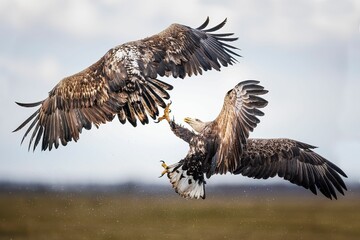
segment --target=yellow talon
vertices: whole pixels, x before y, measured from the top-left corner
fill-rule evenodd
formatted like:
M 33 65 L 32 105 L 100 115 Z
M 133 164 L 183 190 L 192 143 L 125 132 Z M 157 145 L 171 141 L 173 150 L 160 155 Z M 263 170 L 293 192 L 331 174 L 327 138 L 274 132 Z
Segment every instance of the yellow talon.
M 169 114 L 171 112 L 170 107 L 171 103 L 172 104 L 171 100 L 170 103 L 167 104 L 164 110 L 164 112 L 163 116 L 159 117 L 155 123 L 159 123 L 161 121 L 165 119 L 170 123 L 170 119 Z
M 162 162 L 161 166 L 166 169 L 168 168 L 167 164 L 163 161 L 160 162 Z
M 168 173 L 168 167 L 164 161 L 162 160 L 161 159 L 162 164 L 161 165 L 164 169 L 159 177 L 160 178 L 167 173 Z

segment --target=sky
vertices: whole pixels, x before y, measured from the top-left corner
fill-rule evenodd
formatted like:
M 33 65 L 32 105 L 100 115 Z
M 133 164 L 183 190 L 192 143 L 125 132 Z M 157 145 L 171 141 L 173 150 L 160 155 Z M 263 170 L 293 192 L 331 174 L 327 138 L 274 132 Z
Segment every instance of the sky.
M 360 2 L 348 0 L 339 1 L 311 0 L 297 1 L 275 0 L 229 0 L 217 1 L 213 0 L 171 1 L 167 0 L 145 1 L 116 1 L 56 0 L 50 1 L 22 0 L 1 0 L 0 5 L 0 79 L 1 83 L 0 94 L 1 117 L 0 122 L 0 181 L 35 182 L 55 184 L 70 183 L 108 184 L 135 181 L 151 184 L 169 184 L 167 179 L 158 177 L 162 171 L 160 159 L 172 164 L 185 157 L 188 150 L 187 144 L 173 135 L 165 122 L 158 124 L 152 123 L 134 128 L 130 124 L 122 125 L 116 120 L 89 131 L 84 130 L 77 143 L 71 142 L 65 147 L 50 151 L 27 152 L 27 140 L 20 146 L 24 131 L 12 133 L 14 129 L 36 110 L 18 107 L 14 102 L 35 102 L 46 98 L 48 93 L 61 79 L 84 69 L 99 59 L 112 47 L 158 33 L 174 22 L 198 28 L 209 15 L 211 25 L 215 25 L 228 17 L 228 21 L 221 32 L 234 32 L 239 39 L 232 44 L 239 48 L 242 56 L 237 64 L 219 71 L 209 71 L 200 76 L 182 79 L 160 78 L 175 87 L 171 92 L 172 114 L 177 122 L 182 122 L 185 117 L 194 117 L 207 121 L 214 120 L 220 111 L 225 93 L 239 82 L 248 79 L 257 79 L 270 92 L 264 97 L 270 102 L 264 110 L 265 115 L 250 137 L 272 138 L 287 137 L 318 146 L 317 152 L 343 169 L 349 176 L 346 182 L 360 183 L 360 161 L 358 152 L 360 148 L 360 93 Z M 262 181 L 228 174 L 211 178 L 207 183 L 258 183 Z

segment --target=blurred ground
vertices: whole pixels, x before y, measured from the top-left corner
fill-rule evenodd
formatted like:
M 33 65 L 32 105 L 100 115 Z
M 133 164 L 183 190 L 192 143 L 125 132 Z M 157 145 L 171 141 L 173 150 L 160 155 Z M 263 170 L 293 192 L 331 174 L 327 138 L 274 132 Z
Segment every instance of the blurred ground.
M 242 193 L 224 194 L 216 191 L 208 195 L 207 200 L 185 200 L 174 194 L 137 193 L 88 191 L 28 191 L 1 191 L 0 196 L 0 239 L 138 239 L 289 239 L 359 239 L 360 233 L 360 200 L 359 195 L 352 192 L 336 201 L 327 200 L 325 197 L 290 193 L 286 195 L 286 191 L 270 191 L 262 194 L 252 193 L 248 191 Z

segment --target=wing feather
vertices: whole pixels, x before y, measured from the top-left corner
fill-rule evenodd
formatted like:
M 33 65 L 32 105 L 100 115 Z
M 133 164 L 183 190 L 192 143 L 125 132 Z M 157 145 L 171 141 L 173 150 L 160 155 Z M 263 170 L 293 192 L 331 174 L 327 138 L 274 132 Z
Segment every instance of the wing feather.
M 159 113 L 156 102 L 155 101 L 149 92 L 147 88 L 143 87 L 143 99 L 145 102 L 145 106 L 147 107 L 147 111 L 154 120 Z
M 246 144 L 249 133 L 251 131 L 255 128 L 260 121 L 256 116 L 261 116 L 264 114 L 257 108 L 262 108 L 267 105 L 267 101 L 258 96 L 268 93 L 262 86 L 260 86 L 258 81 L 252 80 L 242 81 L 226 94 L 223 107 L 219 115 L 212 123 L 211 128 L 216 131 L 217 139 L 219 139 L 217 149 L 215 155 L 212 160 L 216 165 L 216 169 L 212 168 L 212 172 L 208 172 L 207 176 L 217 173 L 223 174 L 229 171 L 230 172 L 234 171 L 238 166 L 240 157 Z
M 248 139 L 247 147 L 241 157 L 241 165 L 234 172 L 234 174 L 241 174 L 253 178 L 264 179 L 278 175 L 286 180 L 310 190 L 315 194 L 319 191 L 328 198 L 337 198 L 336 190 L 342 194 L 347 189 L 345 184 L 341 177 L 347 177 L 345 173 L 338 167 L 334 164 L 312 151 L 316 147 L 293 140 L 287 139 Z M 258 158 L 262 159 L 259 162 Z
M 33 128 L 37 122 L 39 115 L 38 117 L 39 110 L 38 110 L 33 113 L 35 114 L 33 114 L 22 124 L 16 129 L 15 128 L 14 132 L 17 131 L 26 125 L 29 121 L 33 120 L 33 122 L 32 122 L 27 130 L 24 135 L 21 141 L 21 145 L 28 134 Z
M 126 114 L 123 108 L 122 107 L 118 113 L 118 118 L 120 122 L 120 123 L 125 124 L 126 122 Z
M 17 103 L 23 107 L 39 107 L 39 109 L 28 118 L 14 131 L 18 131 L 30 123 L 24 135 L 22 142 L 32 130 L 33 131 L 29 143 L 29 150 L 32 144 L 34 150 L 42 139 L 41 150 L 56 148 L 60 145 L 65 145 L 71 140 L 77 141 L 83 128 L 90 129 L 92 125 L 98 126 L 110 121 L 117 115 L 121 123 L 130 122 L 133 126 L 137 126 L 137 118 L 143 124 L 149 123 L 148 116 L 155 119 L 159 112 L 158 107 L 166 108 L 165 100 L 170 98 L 168 91 L 172 89 L 172 86 L 157 79 L 157 76 L 170 76 L 183 78 L 187 76 L 202 74 L 202 70 L 206 71 L 213 69 L 220 70 L 220 67 L 235 63 L 238 54 L 232 50 L 237 48 L 228 44 L 238 39 L 231 33 L 216 33 L 225 25 L 226 20 L 211 28 L 206 29 L 209 22 L 209 17 L 205 22 L 197 29 L 178 24 L 173 24 L 159 34 L 144 39 L 123 44 L 110 49 L 100 60 L 84 70 L 62 80 L 50 91 L 49 95 L 45 100 L 34 103 Z
M 190 27 L 178 24 L 173 24 L 169 27 L 160 33 L 138 41 L 136 43 L 141 49 L 143 53 L 141 57 L 141 66 L 149 73 L 157 72 L 160 76 L 164 75 L 183 78 L 187 76 L 202 74 L 202 70 L 206 71 L 213 69 L 220 70 L 221 65 L 226 66 L 231 65 L 236 61 L 234 57 L 240 55 L 229 49 L 237 49 L 237 48 L 223 42 L 233 42 L 239 38 L 233 37 L 228 37 L 234 34 L 228 33 L 219 34 L 214 32 L 222 28 L 226 23 L 226 19 L 215 27 L 205 29 L 209 22 L 209 18 L 204 22 L 200 27 L 195 29 Z
M 116 94 L 108 91 L 107 79 L 100 73 L 103 66 L 103 58 L 85 70 L 62 80 L 50 91 L 48 98 L 40 102 L 27 104 L 17 103 L 21 106 L 26 107 L 35 107 L 40 105 L 40 107 L 14 131 L 18 131 L 24 127 L 31 121 L 32 121 L 25 133 L 22 142 L 31 131 L 33 131 L 29 143 L 29 150 L 33 143 L 33 151 L 42 139 L 41 150 L 56 148 L 61 144 L 65 145 L 72 140 L 78 140 L 82 128 L 90 129 L 92 124 L 98 125 L 107 121 L 111 121 L 113 117 L 119 109 L 118 105 L 111 103 Z

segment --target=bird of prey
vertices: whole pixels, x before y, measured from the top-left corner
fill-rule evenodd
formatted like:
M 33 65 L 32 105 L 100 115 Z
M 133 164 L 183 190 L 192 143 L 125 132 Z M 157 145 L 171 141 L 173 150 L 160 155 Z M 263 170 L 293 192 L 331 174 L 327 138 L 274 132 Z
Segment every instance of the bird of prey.
M 235 56 L 241 56 L 234 52 L 237 48 L 227 43 L 238 39 L 231 33 L 214 33 L 225 25 L 226 19 L 215 27 L 206 29 L 209 22 L 209 17 L 201 26 L 195 29 L 179 24 L 173 24 L 158 34 L 143 39 L 122 44 L 111 49 L 98 61 L 84 70 L 73 75 L 64 78 L 50 91 L 48 96 L 45 100 L 33 103 L 16 103 L 23 107 L 37 107 L 39 108 L 14 131 L 18 131 L 30 123 L 21 142 L 23 142 L 27 135 L 32 131 L 29 143 L 29 151 L 32 144 L 34 151 L 42 138 L 41 150 L 56 148 L 61 144 L 65 146 L 71 140 L 77 141 L 83 128 L 90 130 L 93 124 L 97 127 L 101 124 L 112 121 L 117 114 L 119 121 L 123 124 L 128 120 L 135 128 L 138 119 L 143 125 L 148 123 L 148 115 L 155 120 L 158 115 L 158 106 L 166 108 L 164 100 L 170 98 L 168 91 L 172 89 L 171 85 L 158 79 L 159 76 L 170 76 L 182 78 L 189 76 L 200 74 L 204 71 L 213 69 L 220 70 L 221 66 L 231 65 L 236 61 Z
M 337 198 L 335 189 L 342 194 L 347 190 L 346 186 L 340 175 L 348 177 L 339 167 L 313 151 L 314 146 L 294 140 L 282 138 L 274 139 L 259 139 L 249 138 L 249 132 L 252 132 L 259 122 L 258 117 L 265 115 L 260 109 L 265 107 L 268 103 L 261 96 L 268 92 L 256 80 L 248 80 L 239 83 L 226 94 L 221 112 L 214 121 L 204 122 L 198 119 L 185 118 L 185 122 L 189 124 L 194 131 L 193 132 L 169 119 L 169 105 L 165 108 L 164 115 L 158 120 L 167 120 L 173 133 L 188 143 L 190 148 L 185 158 L 174 164 L 167 166 L 163 160 L 164 171 L 161 176 L 167 174 L 173 187 L 177 193 L 186 198 L 205 198 L 205 175 L 208 179 L 214 174 L 224 174 L 228 173 L 239 174 L 252 178 L 261 179 L 278 176 L 293 183 L 308 189 L 317 195 L 317 189 L 328 198 Z

